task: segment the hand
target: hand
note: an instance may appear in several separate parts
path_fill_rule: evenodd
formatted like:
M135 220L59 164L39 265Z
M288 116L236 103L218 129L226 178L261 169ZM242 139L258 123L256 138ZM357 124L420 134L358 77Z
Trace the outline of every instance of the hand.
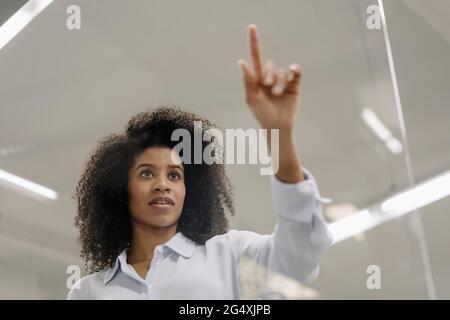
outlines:
M260 53L258 41L257 30L255 25L249 25L248 30L250 43L251 55L254 67L254 73L250 68L245 60L239 58L238 63L243 71L244 77L246 96L246 101L262 128L267 129L272 129L276 128L282 130L292 131L294 126L299 104L299 92L301 73L299 65L295 63L290 66L288 71L281 68L276 68L274 63L268 59L263 67L261 63Z

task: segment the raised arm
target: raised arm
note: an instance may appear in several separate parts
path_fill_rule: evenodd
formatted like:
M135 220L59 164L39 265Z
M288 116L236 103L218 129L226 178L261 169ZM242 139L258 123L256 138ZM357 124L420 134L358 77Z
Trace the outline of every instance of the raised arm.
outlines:
M246 101L262 128L269 130L274 129L279 129L279 169L275 176L271 177L272 191L277 223L274 232L269 235L260 235L254 232L233 230L228 234L236 255L244 255L255 260L273 271L281 273L304 283L309 283L317 277L321 259L332 242L332 236L322 215L321 198L314 177L300 163L294 140L294 127L299 104L299 92L301 73L299 65L295 63L290 66L288 71L276 68L273 62L269 60L262 66L256 26L250 25L248 29L249 35L251 55L254 68L253 72L244 59L239 59L239 63L243 71L246 97ZM267 144L270 150L270 138Z
M296 63L291 64L288 70L281 68L276 68L272 60L267 60L264 66L262 65L257 31L255 25L250 25L248 29L251 55L254 68L253 72L245 60L239 58L239 63L243 71L246 97L246 101L262 128L268 130L267 139L269 151L270 149L270 129L279 129L279 168L276 174L277 178L282 181L288 183L296 183L305 179L300 168L300 163L294 140L294 129L296 117L299 106L299 99L301 74L299 65Z

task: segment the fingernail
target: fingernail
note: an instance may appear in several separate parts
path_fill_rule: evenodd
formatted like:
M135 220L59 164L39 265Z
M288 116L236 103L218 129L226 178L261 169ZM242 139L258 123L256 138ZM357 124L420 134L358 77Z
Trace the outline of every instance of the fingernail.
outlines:
M291 64L289 68L292 70L298 70L299 69L299 65L296 63L292 63L294 64Z

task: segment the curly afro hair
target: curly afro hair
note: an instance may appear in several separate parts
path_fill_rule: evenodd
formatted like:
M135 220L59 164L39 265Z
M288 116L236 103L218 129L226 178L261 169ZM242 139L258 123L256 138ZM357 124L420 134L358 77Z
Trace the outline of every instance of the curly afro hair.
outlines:
M84 167L74 195L77 206L77 212L74 225L79 229L80 235L78 240L81 244L81 256L85 261L86 269L91 273L100 271L113 265L120 252L131 244L132 235L128 197L128 174L136 157L149 147L167 147L172 148L179 143L171 140L172 131L179 128L187 129L194 138L194 121L202 121L202 131L217 127L213 123L192 113L183 111L178 107L163 106L151 111L137 114L128 122L124 133L109 135L99 142ZM229 228L226 210L235 215L231 185L225 173L224 164L184 164L186 193L183 209L177 225L177 231L201 246L213 236L226 233ZM207 142L203 141L203 149L207 146Z

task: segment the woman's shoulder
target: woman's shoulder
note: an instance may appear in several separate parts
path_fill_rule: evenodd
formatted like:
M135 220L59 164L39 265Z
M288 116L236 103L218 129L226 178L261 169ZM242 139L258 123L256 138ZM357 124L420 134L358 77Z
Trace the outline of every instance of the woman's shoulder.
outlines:
M206 245L211 244L215 244L219 243L228 242L233 239L237 238L241 238L246 236L249 234L247 233L252 233L251 231L239 230L235 229L231 229L227 231L227 232L213 236L213 237L206 241Z
M235 249L241 249L252 243L263 241L267 240L270 236L269 234L260 234L256 232L248 230L243 230L231 229L223 234L214 236L206 242L206 245L211 244L211 245L222 244L228 245Z

